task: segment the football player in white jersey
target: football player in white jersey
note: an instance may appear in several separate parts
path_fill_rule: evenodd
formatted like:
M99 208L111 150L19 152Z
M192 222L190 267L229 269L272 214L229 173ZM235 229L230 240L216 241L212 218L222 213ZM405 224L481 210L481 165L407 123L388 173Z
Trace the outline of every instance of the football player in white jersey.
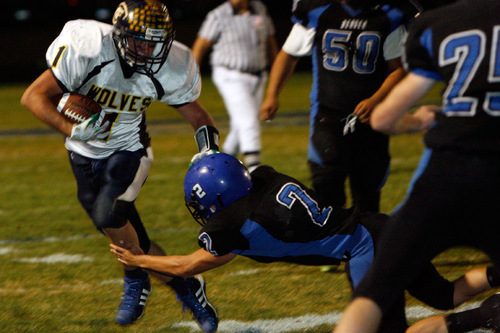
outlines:
M78 187L78 199L98 229L106 235L113 244L131 243L140 246L143 251L155 255L163 255L164 251L156 244L150 240L134 205L135 200L148 174L153 157L145 120L145 111L153 101L158 100L175 108L196 130L195 138L201 155L208 151L218 150L218 134L213 119L197 101L201 90L201 81L197 65L190 49L174 40L175 34L170 16L165 5L157 0L126 0L118 6L111 25L91 20L78 20L67 22L60 34L49 47L45 58L49 67L29 86L20 102L40 119L66 136L65 143ZM193 313L194 318L206 333L216 331L218 323L217 313L207 300L205 294L205 283L201 277L187 279L173 278L150 272L175 290L178 300ZM151 286L148 273L141 269L125 266L124 293L116 315L116 322L122 325L132 324L143 314L146 301L151 291ZM71 124L58 112L51 100L66 92L77 92L93 99L102 106L101 116L106 115L107 122L93 122L91 118L80 124ZM204 295L200 300L194 295Z

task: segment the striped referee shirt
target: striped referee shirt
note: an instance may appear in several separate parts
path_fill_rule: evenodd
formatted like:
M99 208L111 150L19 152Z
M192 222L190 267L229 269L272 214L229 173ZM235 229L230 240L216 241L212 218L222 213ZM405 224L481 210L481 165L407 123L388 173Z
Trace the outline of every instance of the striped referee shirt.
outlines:
M236 13L229 0L209 12L198 33L199 36L214 43L210 61L212 66L221 66L245 72L257 72L266 68L268 64L266 45L267 38L274 35L275 31L273 23L264 4L260 1L252 0L249 3L249 12L242 14Z

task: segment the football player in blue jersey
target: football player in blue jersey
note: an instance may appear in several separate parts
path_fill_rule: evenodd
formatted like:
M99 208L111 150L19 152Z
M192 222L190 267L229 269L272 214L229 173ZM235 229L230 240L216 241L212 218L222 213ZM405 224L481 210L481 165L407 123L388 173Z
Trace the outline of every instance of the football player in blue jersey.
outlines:
M426 149L411 184L408 196L398 210L393 213L381 237L376 258L371 268L355 291L354 297L334 333L375 332L385 312L391 311L399 293L414 281L416 272L439 253L453 246L470 246L486 253L496 268L500 268L500 210L498 205L500 182L500 77L500 0L460 0L452 4L425 12L414 20L410 27L405 49L405 64L410 72L374 111L371 118L372 128L387 133L398 133L428 128L424 138ZM435 85L436 81L444 81L446 85L442 97L442 104L437 110L429 109L413 114L406 112ZM490 316L484 316L480 327L498 330L500 304L496 303ZM466 321L447 322L450 332L461 332ZM427 121L434 116L435 122Z
M174 40L175 32L171 18L165 5L157 0L127 0L120 3L114 15L112 25L92 20L76 20L67 22L61 32L48 49L46 59L49 68L26 89L21 101L31 112L43 121L65 135L65 143L78 188L78 199L98 229L108 237L110 243L131 242L137 245L146 253L163 255L164 251L156 244L150 240L134 203L148 175L153 156L146 124L145 111L152 102L157 100L176 109L197 132L195 136L201 154L210 149L218 149L218 135L213 119L197 101L201 90L201 80L196 62L189 48ZM124 293L116 314L116 322L121 325L132 324L143 315L146 301L152 291L148 273L141 269L124 266ZM201 303L194 293L204 294L205 284L202 278L176 279L150 272L173 288L184 307L192 311L197 322L208 332L217 330L218 318L215 310L205 298ZM111 123L106 131L91 119L80 124L72 124L60 115L51 100L55 97L68 92L77 92L93 99L100 104Z
M312 186L320 195L330 198L335 205L342 206L346 204L345 184L348 177L352 196L352 205L363 211L378 212L381 189L385 182L389 168L389 136L371 130L368 120L373 107L385 97L390 90L405 74L401 64L402 41L406 31L405 25L410 18L402 10L386 5L380 5L381 1L374 1L362 6L357 1L307 0L294 1L292 20L294 24L271 69L266 95L261 107L261 120L274 119L279 106L279 95L301 57L312 56L313 85L310 95L310 130L308 152L308 162L312 177Z
M136 255L140 250L128 245L132 251L112 244L111 250L121 262L127 265L146 268L176 276L189 277L217 267L227 263L239 255L264 263L281 261L306 265L319 265L345 263L347 275L352 287L356 287L376 255L374 243L385 224L386 215L375 213L363 213L353 209L344 209L332 205L300 182L265 165L258 167L250 174L244 165L231 155L219 153L206 156L197 162L187 172L184 183L185 201L194 218L202 225L198 238L200 249L186 256L162 256ZM450 309L478 293L489 289L497 283L500 277L488 282L487 276L494 276L494 271L481 268L468 272L466 276L452 283L441 277L432 265L428 264L416 282L408 288L411 294L423 301L439 309ZM407 327L404 311L389 313L384 319L384 332L404 332ZM401 292L399 300L404 307L404 297Z

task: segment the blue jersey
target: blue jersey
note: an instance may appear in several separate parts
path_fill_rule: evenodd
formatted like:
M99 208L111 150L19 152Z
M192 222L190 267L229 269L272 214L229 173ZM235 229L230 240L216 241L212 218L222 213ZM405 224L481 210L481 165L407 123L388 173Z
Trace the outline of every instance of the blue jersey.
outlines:
M265 262L281 261L312 265L336 264L343 260L367 256L367 264L371 262L374 250L373 237L381 228L387 216L380 214L359 215L352 210L334 207L317 197L316 193L295 179L280 173L268 166L261 166L252 173L253 188L249 194L213 216L201 230L199 236L199 245L217 257L229 253L246 256L258 261Z
M411 24L406 46L405 66L413 73L434 79L444 81L447 85L443 93L442 110L436 117L436 125L430 129L425 137L425 143L429 148L484 153L500 153L500 18L500 0L461 0L454 4L425 13L419 17Z
M311 104L339 111L345 116L353 112L355 107L360 101L369 97L378 90L388 74L386 61L394 57L399 57L399 54L387 56L386 41L389 35L405 24L406 17L402 11L386 5L374 9L361 11L352 9L344 4L329 0L299 0L294 5L292 21L296 24L300 24L307 29L314 29L315 33L311 51L313 68L314 85L311 94Z

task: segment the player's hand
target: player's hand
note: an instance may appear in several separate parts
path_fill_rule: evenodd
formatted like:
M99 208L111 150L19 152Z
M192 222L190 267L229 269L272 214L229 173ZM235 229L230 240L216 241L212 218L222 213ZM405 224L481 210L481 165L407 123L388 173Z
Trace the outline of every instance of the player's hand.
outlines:
M358 120L362 122L363 123L368 123L371 113L376 105L376 102L369 98L362 100L356 107L353 113L353 114L357 116Z
M139 265L137 258L140 254L143 254L142 250L138 251L136 246L134 249L134 252L126 248L118 246L114 244L110 244L110 252L114 254L120 262L128 266L138 267Z
M194 164L200 160L204 157L209 155L218 153L220 152L214 149L209 149L211 150L206 150L201 152L194 155L191 160L189 166L190 167Z
M260 109L260 119L264 121L269 121L275 118L277 111L279 107L279 100L276 98L269 96L267 96L262 103Z
M92 116L85 121L79 124L74 124L71 132L70 139L81 141L86 141L103 139L109 135L109 131L104 132L109 125L109 121L102 123L105 113L101 111L101 114L96 114Z
M424 105L420 107L413 113L413 117L417 118L420 121L421 125L420 131L424 131L428 129L434 124L435 120L435 116L437 112L441 111L441 107L434 105Z

